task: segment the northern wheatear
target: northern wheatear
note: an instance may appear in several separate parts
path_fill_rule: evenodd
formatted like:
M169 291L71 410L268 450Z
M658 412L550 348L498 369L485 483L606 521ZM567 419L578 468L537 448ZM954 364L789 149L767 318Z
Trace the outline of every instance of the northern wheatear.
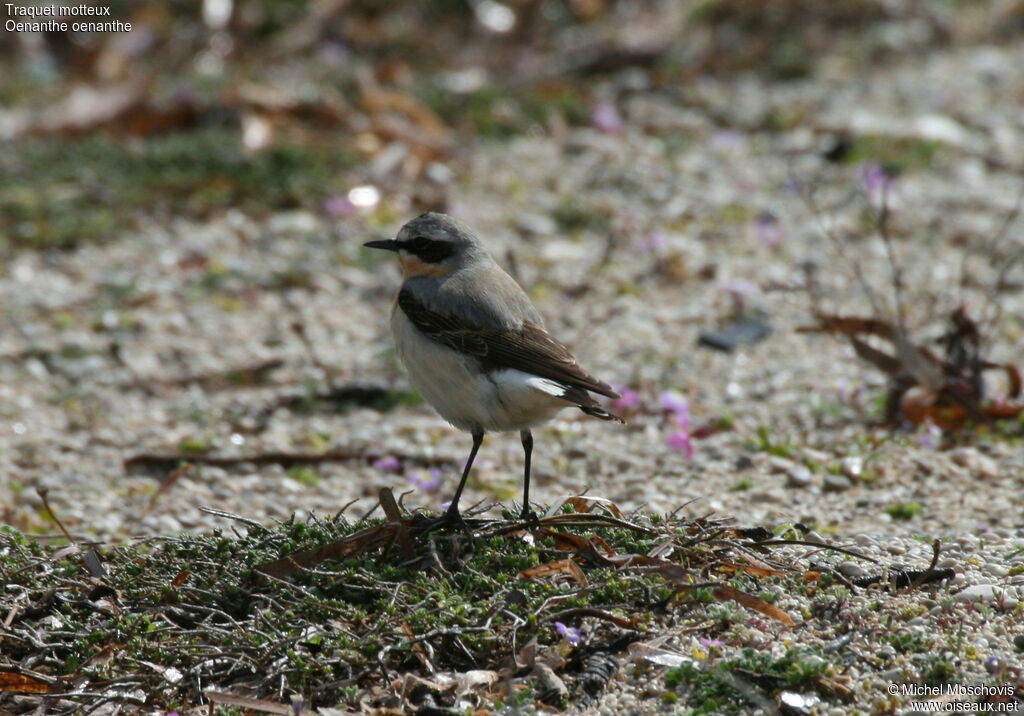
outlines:
M613 398L619 397L612 387L582 369L567 348L545 331L541 317L519 285L494 262L476 235L467 226L442 213L425 213L401 227L396 239L367 242L364 246L397 252L404 280L391 312L391 327L399 356L407 369L412 384L446 421L473 436L473 445L459 483L443 521L461 522L458 502L486 431L519 431L526 456L522 518L533 516L529 504L530 469L533 441L530 428L551 419L561 409L573 407L603 420L624 421L601 407L587 391Z

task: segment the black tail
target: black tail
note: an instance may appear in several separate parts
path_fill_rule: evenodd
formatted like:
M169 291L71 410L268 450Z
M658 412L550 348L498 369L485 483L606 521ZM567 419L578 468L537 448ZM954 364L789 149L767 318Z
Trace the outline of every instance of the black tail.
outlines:
M579 405L580 410L588 415L607 421L612 421L625 424L625 421L620 417L608 412L595 403L592 405Z

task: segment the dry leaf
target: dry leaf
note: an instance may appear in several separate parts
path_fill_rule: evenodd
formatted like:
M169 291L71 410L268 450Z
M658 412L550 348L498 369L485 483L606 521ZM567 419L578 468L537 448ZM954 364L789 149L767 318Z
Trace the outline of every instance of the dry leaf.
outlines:
M521 571L518 576L519 579L536 579L552 575L562 574L570 577L573 581L582 586L586 586L588 582L587 578L578 564L570 558L537 566Z
M47 693L50 688L50 684L39 679L23 674L8 672L0 672L0 692L23 693Z
M727 585L720 585L713 588L712 593L718 601L727 601L732 600L745 607L761 613L788 626L795 626L795 623L791 617L779 608L757 597L748 594Z

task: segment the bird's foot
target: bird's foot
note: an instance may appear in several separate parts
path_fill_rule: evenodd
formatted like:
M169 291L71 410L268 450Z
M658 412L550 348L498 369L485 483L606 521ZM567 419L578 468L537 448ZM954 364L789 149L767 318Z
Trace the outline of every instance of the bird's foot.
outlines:
M529 504L525 504L519 518L521 521L526 522L532 527L539 528L540 524L538 515L532 509Z
M417 529L418 534L425 535L443 529L456 528L471 537L472 533L470 527L457 508L448 508L441 516L433 518L428 518L424 517Z

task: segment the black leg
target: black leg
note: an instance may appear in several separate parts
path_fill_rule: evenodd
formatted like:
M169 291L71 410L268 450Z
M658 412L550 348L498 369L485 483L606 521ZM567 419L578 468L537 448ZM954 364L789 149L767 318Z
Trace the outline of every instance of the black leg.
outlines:
M484 434L484 430L479 430L472 433L473 441L473 445L465 467L459 484L447 510L445 517L446 521L452 521L461 522L462 520L458 505L462 493L466 483L475 458L483 440Z
M529 496L531 465L531 460L533 445L532 433L528 430L521 430L521 438L525 456L525 467L523 497L523 503L521 515L521 519L526 520L536 520L536 515L530 507Z

